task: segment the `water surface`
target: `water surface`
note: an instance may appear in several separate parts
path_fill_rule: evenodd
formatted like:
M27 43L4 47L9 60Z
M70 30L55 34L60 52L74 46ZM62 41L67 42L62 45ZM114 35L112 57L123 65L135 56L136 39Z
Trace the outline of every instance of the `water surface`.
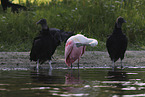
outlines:
M107 68L89 68L85 69L80 69L79 74L77 68L72 71L69 69L55 69L51 71L48 70L50 69L42 69L38 71L26 69L16 69L10 70L8 69L0 70L0 97L54 97L105 97L116 97L141 96L145 96L145 69L143 68L132 68L121 70L112 71L111 69Z

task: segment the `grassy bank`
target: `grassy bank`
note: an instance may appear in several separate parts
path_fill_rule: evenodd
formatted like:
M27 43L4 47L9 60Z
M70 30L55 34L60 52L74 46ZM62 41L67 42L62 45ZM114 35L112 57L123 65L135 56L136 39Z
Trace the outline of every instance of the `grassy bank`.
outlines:
M18 14L11 13L10 8L5 14L0 6L0 51L30 51L32 42L34 37L39 33L40 27L35 24L38 20L42 18L46 18L48 22L49 27L53 27L70 31L75 31L75 33L81 33L87 36L87 37L91 37L96 39L100 42L98 46L94 48L89 48L88 46L87 50L101 50L101 51L106 49L105 44L107 36L112 33L114 26L115 21L118 16L120 16L124 17L127 22L125 25L124 23L122 28L124 33L127 35L129 42L128 50L144 50L145 48L145 30L144 32L145 26L145 22L144 18L145 14L143 9L145 9L145 1L141 0L125 0L125 2L120 2L121 0L118 1L114 0L108 0L110 1L102 0L61 0L63 1L56 0L52 0L48 3L44 0L45 1L41 0L41 2L37 2L37 0L32 0L36 2L28 2L28 0L25 0L26 2L19 0L21 4L27 6L30 11L22 12ZM57 49L60 50L64 50L64 44L63 44ZM15 0L13 1L16 2Z

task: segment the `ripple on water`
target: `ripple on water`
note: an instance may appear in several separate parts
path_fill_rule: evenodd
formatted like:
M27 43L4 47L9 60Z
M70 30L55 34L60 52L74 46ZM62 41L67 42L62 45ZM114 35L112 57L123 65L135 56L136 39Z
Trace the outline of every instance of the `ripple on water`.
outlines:
M78 70L74 68L72 71L69 69L64 68L58 69L53 69L51 75L49 74L49 70L39 70L39 73L34 70L30 70L26 68L13 68L11 69L7 68L3 68L1 72L0 73L0 92L4 95L1 95L5 97L4 93L5 94L10 94L10 96L12 92L16 92L19 96L23 96L27 97L26 92L30 94L27 94L32 96L30 97L34 97L38 96L35 94L38 94L42 96L42 97L51 96L70 97L74 96L75 97L80 97L85 96L90 97L94 97L94 95L100 97L102 96L107 97L109 94L113 97L124 96L122 97L139 96L145 96L144 92L145 88L145 81L144 83L145 77L144 79L145 72L144 70L140 71L140 69L132 69L115 71L116 72L110 71L109 73L110 67L109 69L105 68L90 68L80 69L80 71L78 74ZM11 70L16 70L14 71L9 71Z

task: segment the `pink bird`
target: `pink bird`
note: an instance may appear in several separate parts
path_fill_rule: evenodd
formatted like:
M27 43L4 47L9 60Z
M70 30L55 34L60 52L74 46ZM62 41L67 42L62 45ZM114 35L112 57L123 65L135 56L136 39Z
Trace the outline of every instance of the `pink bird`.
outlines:
M71 36L67 41L65 47L65 64L66 62L67 66L71 66L72 69L72 63L74 63L77 59L78 61L78 70L79 68L79 61L81 57L84 53L86 48L86 46L91 46L93 47L97 45L98 43L99 42L95 39L88 38L81 34L76 34L78 35Z

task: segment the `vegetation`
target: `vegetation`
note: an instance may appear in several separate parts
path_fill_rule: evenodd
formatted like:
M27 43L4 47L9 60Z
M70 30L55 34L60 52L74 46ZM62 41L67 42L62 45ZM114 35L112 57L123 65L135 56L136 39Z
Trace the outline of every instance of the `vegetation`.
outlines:
M1 6L0 9L0 51L30 51L32 42L34 37L39 33L40 28L41 27L36 25L36 23L39 19L43 18L47 19L47 20L49 27L63 29L69 31L75 31L75 33L81 33L88 37L91 37L96 39L100 42L98 46L94 48L89 48L88 46L87 50L99 50L103 51L106 50L105 44L106 42L107 36L111 34L113 30L116 19L118 16L122 16L128 22L125 24L123 24L123 32L127 35L129 42L128 50L144 50L145 48L145 30L144 32L145 26L145 11L144 13L145 5L145 1L143 0L124 0L124 2L121 0L118 1L114 0L60 0L42 0L39 2L40 0L13 0L14 3L19 3L28 7L29 11L24 11L26 12L21 11L20 13L12 13L10 8L6 11L8 12L3 12ZM62 44L58 49L59 51L64 50L64 45L66 44Z

